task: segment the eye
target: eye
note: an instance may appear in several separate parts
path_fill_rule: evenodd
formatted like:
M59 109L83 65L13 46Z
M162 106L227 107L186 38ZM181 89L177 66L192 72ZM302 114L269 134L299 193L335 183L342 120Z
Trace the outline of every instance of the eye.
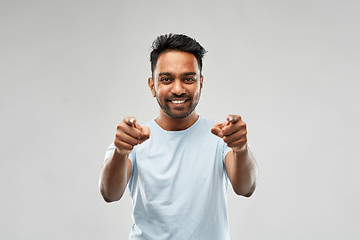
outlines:
M167 77L164 77L159 80L163 83L170 83L171 79Z
M196 81L196 78L194 77L190 77L192 78L185 78L184 82L185 81L187 83L191 83Z

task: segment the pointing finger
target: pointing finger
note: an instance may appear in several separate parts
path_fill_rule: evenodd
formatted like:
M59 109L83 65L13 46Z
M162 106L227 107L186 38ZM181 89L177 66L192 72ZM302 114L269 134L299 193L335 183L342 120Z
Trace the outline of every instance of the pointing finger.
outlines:
M223 130L223 134L226 136L233 134L236 132L240 131L241 130L245 130L246 132L246 124L242 121L238 121L236 124L230 123L225 126L222 130Z
M135 117L128 117L123 120L127 123L126 124L135 128L141 130L141 126L137 123L137 121Z
M126 124L128 124L130 126L135 126L136 120L136 118L132 117L126 117L124 120Z
M227 118L228 123L235 123L241 119L241 117L237 115L228 115Z

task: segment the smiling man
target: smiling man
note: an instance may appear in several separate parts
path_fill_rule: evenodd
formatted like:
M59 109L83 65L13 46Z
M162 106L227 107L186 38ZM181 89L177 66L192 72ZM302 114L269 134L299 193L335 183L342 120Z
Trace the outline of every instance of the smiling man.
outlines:
M105 201L110 202L119 200L128 186L133 205L133 217L134 223L128 239L185 240L226 240L230 239L227 216L226 195L230 185L236 194L247 197L251 196L255 189L258 169L254 158L247 144L247 137L246 125L239 115L228 115L224 123L216 123L197 114L195 109L199 101L203 84L202 59L206 51L196 40L181 34L160 35L154 42L150 58L152 75L147 81L153 96L157 99L160 109L158 117L142 126L138 124L135 117L127 117L118 125L114 142L107 150L100 176L100 190Z

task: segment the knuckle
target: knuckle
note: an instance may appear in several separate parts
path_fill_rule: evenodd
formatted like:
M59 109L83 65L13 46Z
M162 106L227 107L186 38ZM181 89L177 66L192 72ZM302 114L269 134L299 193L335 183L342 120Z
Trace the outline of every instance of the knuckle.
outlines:
M136 136L139 140L142 136L142 132L138 131L138 134L137 132Z
M123 135L124 135L122 131L117 131L115 135L115 138L119 140L122 140L123 139Z
M133 147L135 146L129 145L128 145L124 148L127 150L133 150Z
M230 147L231 148L235 146L235 144L233 143L229 143L227 144L229 148Z
M122 150L132 150L133 148L133 146L129 144L122 142L121 141L118 148Z
M121 141L117 139L115 139L114 144L117 148L121 147Z
M117 124L117 130L119 131L123 131L124 127L123 124L119 124L118 126Z

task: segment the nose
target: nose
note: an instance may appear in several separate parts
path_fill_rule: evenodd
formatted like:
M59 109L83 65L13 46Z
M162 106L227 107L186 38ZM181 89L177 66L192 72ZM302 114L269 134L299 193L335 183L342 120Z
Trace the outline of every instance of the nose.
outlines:
M177 79L177 80L174 81L172 85L171 92L176 95L181 96L179 95L185 94L185 89L183 85L182 81Z

